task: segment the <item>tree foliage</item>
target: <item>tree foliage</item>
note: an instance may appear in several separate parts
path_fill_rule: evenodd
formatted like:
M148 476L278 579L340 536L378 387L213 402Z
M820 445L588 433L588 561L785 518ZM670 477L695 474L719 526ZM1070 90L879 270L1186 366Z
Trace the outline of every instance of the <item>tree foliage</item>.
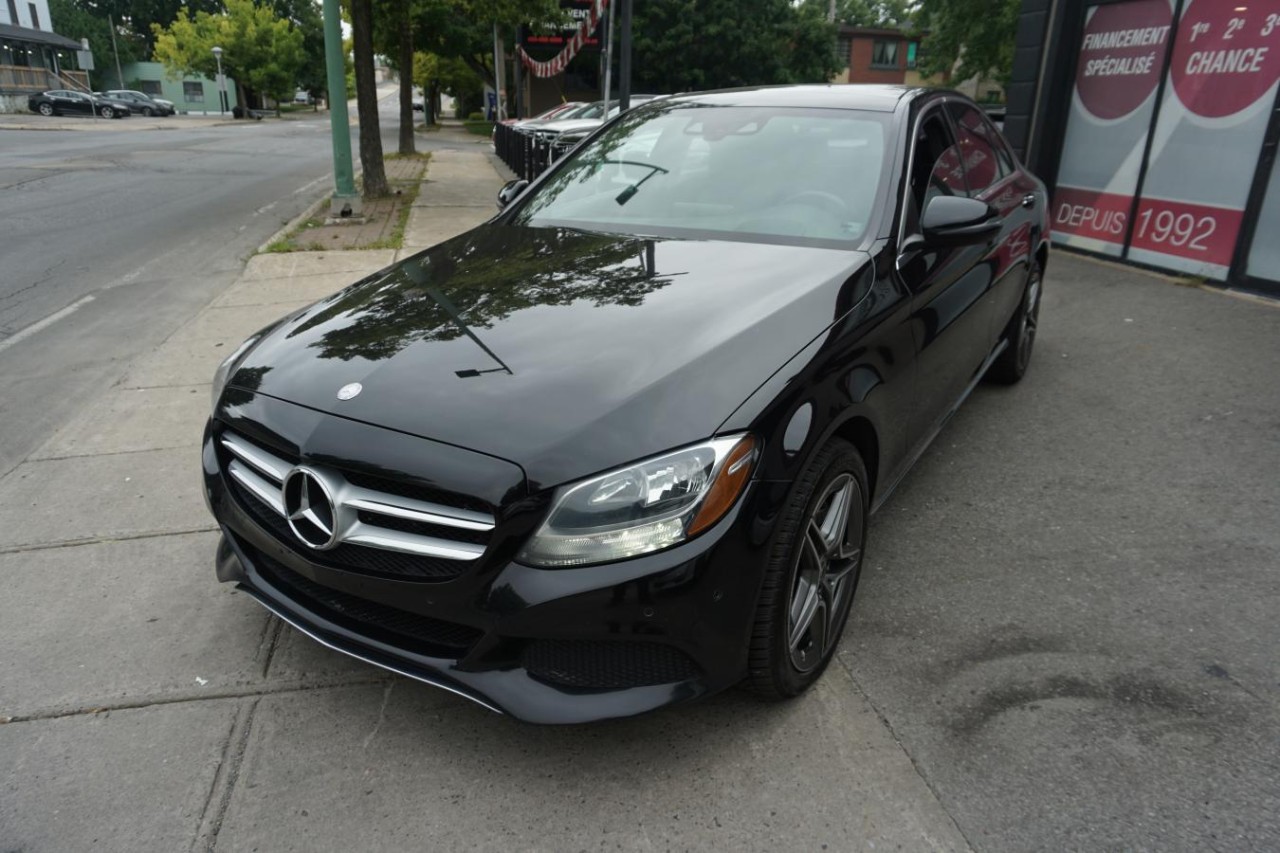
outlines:
M166 26L177 18L181 10L185 9L190 13L206 12L211 14L223 11L223 0L70 0L73 4L92 15L105 21L110 15L121 32L127 32L133 35L140 47L139 58L144 59L151 55L155 46L155 35L152 24ZM51 12L61 32L62 24L51 3ZM100 64L96 51L94 64ZM72 33L73 37L78 38L82 35Z
M218 66L212 51L214 45L223 48L222 65L224 72L243 86L278 100L284 100L292 95L297 75L305 60L303 34L288 21L277 17L269 6L256 4L251 0L225 0L225 13L197 12L191 16L184 7L170 26L151 25L155 40L154 57L173 74L202 74L213 78Z
M316 0L270 0L272 7L279 18L289 21L294 28L301 33L303 38L302 48L304 59L294 81L297 88L305 90L314 97L323 96L327 90L327 75L323 23L320 5Z
M76 39L87 38L94 58L95 70L89 73L92 86L96 89L114 88L122 84L117 79L110 24L106 13L101 13L90 4L81 0L49 0L50 15L60 34ZM146 42L126 24L116 20L116 46L121 64L142 60L149 54Z
M635 6L633 24L633 91L662 93L761 84L824 82L838 70L832 48L836 37L835 27L826 21L824 12L813 7L792 5L788 0L648 0Z
M916 21L918 27L928 32L918 67L924 74L944 74L951 72L954 79L966 80L976 76L993 77L1006 84L1011 73L1020 0L921 0Z
M910 28L912 21L913 0L838 0L836 4L836 22L852 26L867 27ZM824 0L807 0L807 4L816 4L825 5Z

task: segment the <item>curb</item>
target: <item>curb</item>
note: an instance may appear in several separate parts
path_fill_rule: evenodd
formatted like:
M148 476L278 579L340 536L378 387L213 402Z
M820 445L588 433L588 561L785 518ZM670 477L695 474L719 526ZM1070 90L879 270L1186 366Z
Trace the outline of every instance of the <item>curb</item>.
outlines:
M288 234L317 213L330 199L331 188L326 187L319 197L310 204L300 213L271 235L266 241L256 248L252 256L267 253L267 248L272 244L285 238Z
M300 213L275 232L249 256L267 253L267 248L273 243L284 238L290 232L315 215L329 201L332 191L332 186L328 185L321 193L319 197L309 205ZM359 177L362 172L362 166L357 156L353 161L353 180ZM332 172L328 177L332 178Z

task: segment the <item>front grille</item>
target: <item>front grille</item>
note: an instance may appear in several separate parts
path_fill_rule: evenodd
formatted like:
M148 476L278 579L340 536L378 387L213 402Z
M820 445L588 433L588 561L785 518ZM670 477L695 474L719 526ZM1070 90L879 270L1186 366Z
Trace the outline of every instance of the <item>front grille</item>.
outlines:
M230 481L231 489L242 505L259 524L279 540L312 562L331 568L371 575L413 580L444 581L458 577L475 565L477 561L449 561L360 546L341 544L332 549L324 551L299 548L299 543L284 518L234 481Z
M603 691L681 682L698 676L697 667L689 657L673 646L643 641L536 640L529 643L524 652L522 662L531 677L548 684L586 691Z
M259 572L265 579L303 607L345 627L385 632L413 640L420 644L420 651L437 657L460 658L481 638L483 632L474 628L409 612L363 599L316 583L257 551L253 551L252 555Z
M331 521L332 547L312 549L303 543L291 528L286 514L299 511L298 491L291 491L287 508L284 483L299 460L226 429L218 438L219 456L226 484L241 507L283 544L317 564L361 573L427 581L445 581L461 576L476 565L490 542L495 520L486 503L425 486L307 464L308 476L317 484L312 497L327 502L319 516L322 522ZM295 519L315 545L322 545L329 532L309 521Z

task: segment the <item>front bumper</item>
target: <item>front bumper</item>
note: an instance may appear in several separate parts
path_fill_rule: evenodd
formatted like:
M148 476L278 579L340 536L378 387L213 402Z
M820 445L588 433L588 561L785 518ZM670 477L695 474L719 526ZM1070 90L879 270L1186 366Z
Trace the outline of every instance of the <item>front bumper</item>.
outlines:
M437 582L391 578L343 570L317 562L301 543L286 541L251 513L223 477L210 423L203 452L206 498L224 533L216 561L219 580L233 582L277 616L328 647L392 671L446 689L493 710L535 723L578 723L632 715L706 695L732 685L745 676L748 641L764 563L761 523L748 523L765 489L752 487L735 508L711 530L687 544L659 553L617 563L577 569L538 570L509 560L510 549L494 546L495 560L484 560L464 576ZM377 431L348 421L347 429ZM511 524L529 526L528 518Z

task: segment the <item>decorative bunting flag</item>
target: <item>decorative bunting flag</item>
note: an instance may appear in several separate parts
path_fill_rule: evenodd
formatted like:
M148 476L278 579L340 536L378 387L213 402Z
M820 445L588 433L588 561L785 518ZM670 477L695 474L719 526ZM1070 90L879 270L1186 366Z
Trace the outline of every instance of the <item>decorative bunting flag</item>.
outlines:
M516 49L523 63L534 76L542 78L551 77L563 72L585 43L591 32L595 30L604 11L608 4L608 0L595 0L586 19L582 21L574 35L568 41L559 54L552 59L544 62L536 60L529 56L522 46L517 45Z

